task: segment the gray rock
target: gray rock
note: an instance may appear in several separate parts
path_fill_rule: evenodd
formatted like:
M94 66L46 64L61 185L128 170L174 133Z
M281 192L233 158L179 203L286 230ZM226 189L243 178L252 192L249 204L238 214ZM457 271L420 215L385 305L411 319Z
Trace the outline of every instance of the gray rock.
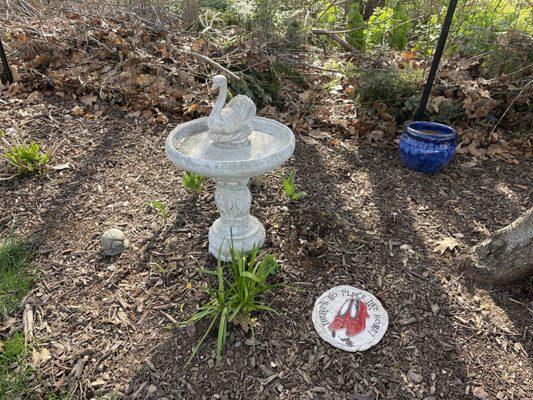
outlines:
M423 376L411 370L409 370L407 374L409 380L414 383L421 383L423 380Z
M109 256L113 256L121 254L125 249L129 247L129 243L121 229L113 228L106 231L102 234L101 241L102 249L104 255Z

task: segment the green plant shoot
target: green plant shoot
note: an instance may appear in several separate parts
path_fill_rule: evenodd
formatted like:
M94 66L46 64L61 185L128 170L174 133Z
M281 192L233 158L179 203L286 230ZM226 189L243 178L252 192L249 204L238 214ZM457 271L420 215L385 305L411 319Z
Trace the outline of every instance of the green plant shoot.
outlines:
M9 144L3 137L4 144L6 144L6 148L2 154L5 159L17 169L17 175L31 175L37 173L41 174L45 171L46 165L50 162L50 157L53 151L42 151L38 143L31 141L29 144L23 143L13 145Z
M205 179L205 177L199 175L192 172L184 171L183 176L182 183L184 187L195 192L196 193L200 193L202 184Z
M158 201L152 201L148 203L154 210L156 210L166 221L169 215L169 214L167 206L165 203Z
M286 178L283 178L283 189L285 194L291 201L296 201L308 195L305 191L301 191L297 192L296 190L295 179L296 171L297 170L293 169Z

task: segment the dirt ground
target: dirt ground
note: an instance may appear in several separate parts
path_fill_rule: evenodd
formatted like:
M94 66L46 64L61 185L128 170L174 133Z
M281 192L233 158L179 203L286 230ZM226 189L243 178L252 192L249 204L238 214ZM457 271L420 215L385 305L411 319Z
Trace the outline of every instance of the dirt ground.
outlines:
M165 159L164 140L178 121L171 119L168 126L129 116L115 107L104 107L99 119L68 114L75 104L58 96L47 96L33 105L16 97L1 101L0 126L17 128L40 142L62 143L52 165L69 164L44 175L0 182L0 224L2 233L16 217L16 234L32 237L37 253L33 263L38 279L25 304L35 312L34 332L38 345L49 350L52 358L38 367L34 381L36 397L71 389L79 399L118 397L184 399L533 399L533 289L531 281L500 289L479 286L466 279L459 260L468 247L507 224L532 205L533 161L521 158L517 164L489 160L476 165L462 155L437 176L426 176L403 169L396 148L343 138L334 146L330 140L303 141L298 133L295 155L279 170L252 180L253 212L265 225L268 238L264 249L276 255L282 266L275 280L286 284L267 300L281 314L260 316L257 322L255 348L248 336L232 328L221 368L214 368L214 337L209 339L189 368L181 367L205 326L201 323L194 332L175 328L166 314L181 322L207 297L205 289L208 278L199 274L197 269L215 266L207 250L207 231L217 214L213 198L214 182L208 182L198 197L181 186L181 172ZM365 353L348 354L321 341L311 325L311 311L315 298L331 286L349 284L374 293L389 312L390 326L382 342ZM107 258L100 254L99 236L108 226L123 229L132 246L119 257ZM296 203L288 203L283 194L280 176L296 167L298 184L309 196ZM453 235L461 245L452 252L433 252L437 240ZM171 215L167 223L146 204L154 199L168 204Z

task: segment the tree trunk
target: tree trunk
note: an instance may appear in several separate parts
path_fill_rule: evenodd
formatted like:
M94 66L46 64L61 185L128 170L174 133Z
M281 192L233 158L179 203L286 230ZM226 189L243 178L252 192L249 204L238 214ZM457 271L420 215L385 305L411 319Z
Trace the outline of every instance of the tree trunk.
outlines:
M375 10L378 6L381 6L382 0L367 0L364 6L364 10L361 10L361 11L363 15L363 18L366 22L371 17ZM363 4L362 1L361 4Z
M527 278L533 274L533 207L524 214L507 226L497 231L488 239L475 246L472 250L472 254L474 263L474 267L469 271L469 275L474 279L490 283L503 284Z
M184 5L184 26L189 27L196 26L199 21L198 0L185 0Z

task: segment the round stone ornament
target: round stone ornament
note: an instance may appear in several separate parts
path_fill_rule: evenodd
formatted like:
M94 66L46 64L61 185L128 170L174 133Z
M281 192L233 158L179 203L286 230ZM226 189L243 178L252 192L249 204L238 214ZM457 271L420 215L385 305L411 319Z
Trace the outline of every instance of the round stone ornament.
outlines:
M334 287L325 292L316 300L312 315L312 319L315 329L321 338L333 346L349 352L362 351L366 350L378 343L383 337L388 327L388 314L378 299L370 293L354 287L342 285Z
M101 241L102 248L104 255L109 256L114 256L122 253L125 249L129 247L129 243L124 234L120 229L112 228L107 230L102 234Z

